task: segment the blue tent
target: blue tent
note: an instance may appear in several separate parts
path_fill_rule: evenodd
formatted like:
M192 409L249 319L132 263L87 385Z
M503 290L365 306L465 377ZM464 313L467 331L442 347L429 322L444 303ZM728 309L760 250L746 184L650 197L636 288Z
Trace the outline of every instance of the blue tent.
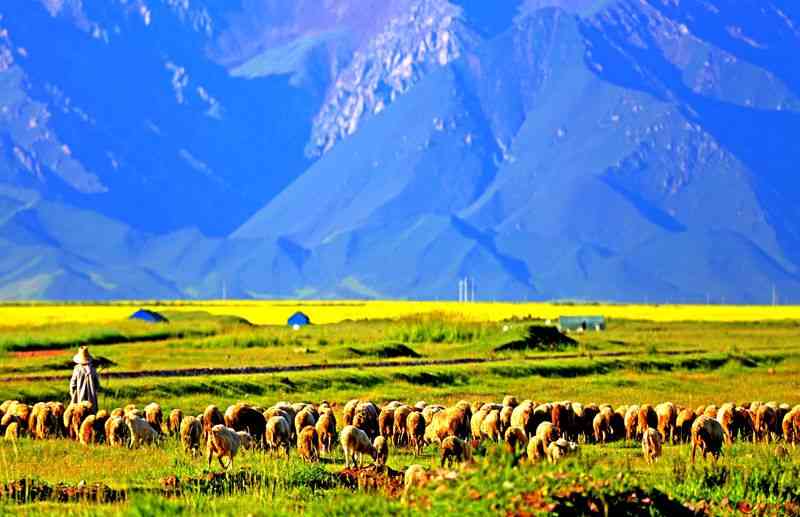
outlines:
M168 319L162 315L156 312L145 309L140 309L133 314L128 318L131 320L137 320L146 322L151 323L167 323Z
M297 325L298 326L303 326L311 324L311 320L307 315L302 312L297 312L291 316L288 320L288 325L293 327Z

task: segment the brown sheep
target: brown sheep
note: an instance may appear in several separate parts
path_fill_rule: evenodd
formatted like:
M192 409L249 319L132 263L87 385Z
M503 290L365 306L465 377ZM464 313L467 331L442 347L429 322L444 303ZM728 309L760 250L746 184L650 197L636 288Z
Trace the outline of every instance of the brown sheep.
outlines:
M661 438L661 433L652 428L649 428L644 431L642 441L642 449L645 460L648 464L652 464L657 458L661 456L662 451Z
M434 415L430 424L426 429L425 439L429 442L440 442L449 436L455 436L464 439L468 438L469 434L469 422L471 414L462 407L457 405L448 408Z
M424 438L426 428L424 418L420 412L412 412L406 420L406 431L410 444L414 449L415 455L420 456L425 443Z
M376 464L380 466L385 466L388 459L388 443L386 438L382 436L377 436L373 442L373 446L376 452Z
M32 407L28 423L28 427L34 439L42 440L57 436L59 427L57 416L52 413L51 406L45 403L37 403Z
M637 405L630 405L625 414L624 420L625 428L625 436L627 440L635 440L639 434L638 427L639 411L640 407Z
M215 425L224 425L225 421L223 415L216 405L208 405L205 410L202 417L203 435L203 439L207 442L210 431Z
M514 454L518 451L527 451L528 438L525 432L522 428L512 426L507 429L504 435L505 450L511 454Z
M208 435L206 447L207 447L206 454L208 467L210 470L212 459L216 456L222 468L226 470L233 466L234 459L241 445L240 436L233 430L221 424L213 426ZM229 459L227 467L223 461L226 456Z
M676 407L670 402L665 402L655 407L658 421L657 431L661 434L661 441L665 443L674 443L677 414Z
M144 408L145 419L158 434L163 434L162 426L163 418L163 412L161 406L153 401Z
M268 420L265 433L267 446L272 450L276 450L281 447L283 448L287 457L288 457L291 444L291 427L287 419L281 416L273 416Z
M193 416L187 416L182 419L179 429L180 439L184 451L192 455L193 457L199 455L203 430L201 421L197 418Z
M770 442L773 433L777 434L777 428L778 424L777 419L777 414L775 408L769 405L762 405L757 408L755 415L753 441L763 441L766 443Z
M691 429L696 417L694 410L686 408L680 411L676 419L676 424L677 438L680 443L688 443L691 438Z
M225 422L225 426L237 431L245 431L250 435L258 446L263 446L266 426L266 420L262 412L246 404L238 403L227 409L223 417Z
M740 438L746 441L750 440L754 433L754 416L749 410L743 407L737 407L734 412L732 435L735 438Z
M171 410L167 422L167 431L170 436L180 436L180 429L184 416L182 410L176 408Z
M691 433L692 445L691 462L694 463L696 450L699 446L703 454L704 460L707 454L711 453L714 458L718 460L725 437L722 428L717 420L706 415L702 415L695 420L692 426Z
M587 443L594 439L594 420L596 416L600 411L598 406L594 404L589 404L583 407L582 416L582 421L580 425L581 430L579 434L583 435Z
M355 411L356 407L361 401L357 399L350 399L345 405L343 409L343 418L344 426L352 425L353 419L355 415Z
M703 415L716 419L718 411L718 410L717 406L712 404L705 407L705 409L703 413Z
M334 448L337 434L336 425L336 419L333 410L322 411L315 425L318 435L321 451L328 454L332 453Z
M574 415L571 409L571 405L559 402L552 405L550 416L550 420L556 428L558 428L560 434L571 438L575 437L573 426Z
M469 460L471 458L471 454L469 446L466 442L455 436L446 436L442 441L441 450L441 465L443 468L446 464L451 465L454 461L461 462Z
M644 404L640 406L639 410L637 426L637 434L636 439L640 440L645 430L651 427L657 430L658 426L658 417L654 408L648 404Z
M104 429L108 444L113 447L126 447L130 442L130 432L123 417L117 416L111 416L106 422Z
M74 440L78 440L80 435L80 428L82 423L85 418L92 414L93 408L91 402L86 401L78 404L70 404L65 411L64 418L66 423L68 416L70 420L68 425L69 433L69 437Z
M395 447L402 447L408 444L409 438L407 431L407 420L410 414L418 412L407 406L400 406L394 410L392 415L393 427L392 436Z
M53 436L61 437L65 437L67 432L66 428L63 423L63 417L65 410L65 405L60 402L48 402L47 405L49 407L52 420L52 427L55 431Z
M611 441L613 437L613 431L611 424L612 411L608 408L603 408L594 418L593 424L594 438L597 443L607 443Z
M394 407L384 407L380 412L378 418L379 434L385 438L392 439L394 432L394 416L396 408Z
M319 438L316 429L313 425L307 425L298 433L297 442L297 447L299 456L306 461L311 462L315 462L319 460Z
M625 436L625 432L624 415L618 412L612 412L609 419L609 423L611 431L611 438L614 440L620 439Z

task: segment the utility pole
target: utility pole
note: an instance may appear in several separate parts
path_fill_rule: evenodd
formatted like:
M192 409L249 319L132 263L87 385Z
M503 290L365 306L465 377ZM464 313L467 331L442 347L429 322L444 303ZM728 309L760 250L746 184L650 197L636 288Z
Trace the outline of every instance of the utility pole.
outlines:
M777 297L777 292L775 284L773 284L772 287L772 305L775 306L777 305L778 298Z

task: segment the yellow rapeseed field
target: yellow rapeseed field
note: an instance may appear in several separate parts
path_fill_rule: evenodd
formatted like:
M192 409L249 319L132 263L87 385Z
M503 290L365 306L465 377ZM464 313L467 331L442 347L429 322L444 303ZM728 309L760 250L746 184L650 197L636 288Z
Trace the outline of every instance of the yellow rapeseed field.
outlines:
M582 304L530 303L486 303L460 304L455 302L361 301L312 302L298 301L263 301L151 302L120 302L104 304L0 304L0 326L36 325L71 322L106 322L124 319L140 307L156 310L185 311L206 311L210 313L237 315L259 325L282 325L290 315L299 310L308 314L314 323L323 324L340 322L344 320L391 319L426 313L441 313L449 317L466 321L497 321L509 318L530 316L543 319L554 319L561 315L603 315L610 319L624 319L662 321L746 321L800 319L800 306L665 305Z

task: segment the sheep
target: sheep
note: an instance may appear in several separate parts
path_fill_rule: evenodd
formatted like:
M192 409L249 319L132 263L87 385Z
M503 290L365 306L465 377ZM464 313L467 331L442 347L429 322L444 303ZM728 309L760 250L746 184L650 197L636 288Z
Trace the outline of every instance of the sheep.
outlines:
M636 439L640 440L645 430L651 427L657 430L658 426L658 416L654 408L648 404L644 404L639 407Z
M470 422L470 431L472 439L477 440L482 440L484 436L481 430L481 428L483 421L489 412L488 406L484 405L484 407L473 413Z
M435 414L445 410L446 408L440 405L428 405L422 409L422 414L427 426L431 423ZM397 420L397 413L395 417Z
M256 444L263 445L266 425L265 417L262 412L246 404L238 403L227 409L223 417L225 426L236 431L245 431L252 437Z
M787 443L795 447L797 442L800 438L797 434L795 426L796 421L800 424L800 407L795 407L784 415L781 426L784 439Z
M535 435L541 439L544 447L546 451L550 443L555 441L559 439L559 430L550 422L541 422L537 428Z
M662 451L661 440L661 433L652 428L649 428L644 431L642 439L642 447L644 458L648 464L652 464L657 458L661 456Z
M286 456L288 457L292 441L291 436L292 436L291 427L287 419L281 416L273 416L268 420L265 433L267 446L274 451L283 446Z
M638 416L640 407L637 405L632 405L628 407L624 417L625 431L626 440L634 440L638 435Z
M716 419L718 411L718 410L717 406L712 404L705 407L705 409L702 414L710 417Z
M167 431L170 436L180 436L180 428L182 424L184 417L182 410L176 408L171 410L167 422Z
M725 403L720 406L718 410L716 419L720 424L725 435L726 443L730 444L733 442L734 432L733 426L734 422L735 406L731 403Z
M505 407L509 407L513 408L519 405L519 402L518 402L516 397L512 395L507 395L503 398L502 405Z
M336 419L332 410L322 411L315 425L318 435L321 451L327 453L331 453L335 445L336 433Z
M379 433L378 417L379 412L376 406L371 402L361 402L356 406L352 424L353 425L361 429L367 433L372 441Z
M344 452L346 469L352 465L358 467L363 454L369 454L375 461L377 458L377 452L364 431L352 425L347 425L342 430L340 434L340 443Z
M535 433L535 427L532 426L532 419L534 408L533 402L529 400L525 400L515 407L512 412L510 423L511 426L523 428L529 436L534 435Z
M51 423L51 429L54 430L54 436L62 437L66 436L66 428L63 424L63 417L65 410L65 405L60 402L48 402L47 405L50 411Z
M755 414L753 442L760 441L769 442L774 431L777 435L777 414L775 408L772 406L766 404L758 407Z
M58 434L59 425L58 424L58 417L53 413L50 405L41 402L34 405L30 413L28 424L28 428L35 439L43 440Z
M299 435L300 432L307 426L315 426L316 422L316 418L311 410L306 408L304 408L295 414L294 423L295 434Z
M97 438L95 434L95 423L96 415L90 415L84 419L81 425L79 432L79 440L82 445L88 445L93 444L98 442Z
M691 431L692 425L696 417L694 410L690 408L686 408L680 411L676 419L676 427L679 443L686 443L690 441L691 437Z
M572 424L574 419L574 415L571 410L571 404L561 403L559 402L552 405L550 416L550 420L563 436L573 436L573 428Z
M612 440L613 434L613 430L611 427L611 420L612 412L605 407L604 410L595 415L593 422L594 439L598 443L606 443Z
M692 450L691 457L691 462L694 463L696 450L699 446L703 454L704 460L709 452L716 459L719 457L724 439L724 432L718 421L706 415L702 415L695 420L691 429Z
M744 440L748 440L754 435L754 418L752 413L747 409L743 407L737 407L734 411L732 429L732 437L739 437Z
M194 457L199 453L201 445L201 440L203 431L201 421L194 416L185 416L181 421L179 429L180 440L183 447L184 451Z
M343 409L343 420L345 427L352 424L355 413L356 406L361 402L357 399L350 399L345 405Z
M162 427L163 415L162 409L160 405L154 402L153 402L144 407L145 419L153 428L159 435L163 433Z
M527 447L527 456L529 461L538 461L546 457L546 452L544 448L543 441L538 437L535 436L529 440Z
M511 417L515 406L503 406L500 412L500 422L499 429L502 435L507 429L511 427Z
M130 442L130 432L124 418L120 416L112 416L105 422L105 433L108 444L113 447L120 447L127 446Z
M404 474L404 491L407 493L411 487L422 487L426 482L428 478L427 471L422 465L414 464L407 468Z
M78 440L79 438L80 428L83 420L91 414L93 407L91 402L86 401L76 404L70 404L66 409L63 417L65 426L68 430L69 439Z
M0 429L4 429L16 421L17 425L19 435L25 434L29 427L29 421L31 417L31 407L26 404L16 401L11 401L6 407L6 409L0 421Z
M430 424L426 429L425 437L428 442L436 441L440 442L448 436L455 436L464 439L469 438L469 421L471 416L468 405L466 409L462 406L457 405L435 414Z
M247 431L236 431L236 433L239 437L240 443L240 448L243 450L252 450L255 446L257 442Z
M401 447L407 445L409 441L409 436L407 432L407 420L410 414L418 412L407 406L400 406L394 410L392 414L393 426L392 437L395 447Z
M319 438L316 429L313 425L308 425L301 429L301 430L297 437L297 448L299 456L307 462L315 462L319 460Z
M388 459L389 452L387 439L383 436L377 436L373 442L373 446L376 452L376 464L380 466L385 466Z
M123 408L116 408L111 411L111 417L124 417L125 412Z
M447 436L442 440L441 451L441 467L445 467L445 464L452 465L453 461L463 462L468 460L471 458L471 454L469 446L466 442L455 436Z
M498 443L500 442L503 436L500 429L500 412L495 409L489 412L484 418L480 426L481 437L490 439Z
M507 429L504 435L504 441L506 449L509 453L514 454L519 450L526 451L528 443L528 438L523 428L511 426Z
M160 436L148 421L140 417L130 415L125 417L125 420L130 433L130 437L129 448L133 449L138 447L141 445L151 445L156 443Z
M428 404L424 401L417 401L414 406L414 408L420 411L422 411L426 408Z
M565 439L561 438L549 444L546 449L546 454L549 462L554 464L566 456L574 454L578 451L578 443L568 441Z
M7 441L16 442L19 438L24 432L20 427L19 422L14 421L9 423L5 429L4 438Z
M589 404L583 407L583 411L580 434L582 434L587 443L594 440L594 420L596 416L600 411L598 406L594 404Z
M670 401L657 405L655 409L657 415L658 425L657 429L661 436L661 441L663 442L674 443L675 429L677 415L677 411L674 405Z
M406 430L410 445L414 448L415 454L418 456L422 454L422 450L424 446L425 424L425 420L420 412L411 412L406 420Z
M234 459L241 445L240 437L235 430L227 427L223 424L217 424L211 428L207 438L206 449L206 454L208 467L210 470L212 459L216 456L222 468L226 470L233 466ZM223 461L226 456L229 459L227 467Z
M394 431L394 421L395 407L384 407L380 412L378 417L379 435L392 440Z
M222 424L224 425L224 418L218 407L215 405L208 405L205 410L202 417L203 435L203 440L208 440L209 433L214 426Z

